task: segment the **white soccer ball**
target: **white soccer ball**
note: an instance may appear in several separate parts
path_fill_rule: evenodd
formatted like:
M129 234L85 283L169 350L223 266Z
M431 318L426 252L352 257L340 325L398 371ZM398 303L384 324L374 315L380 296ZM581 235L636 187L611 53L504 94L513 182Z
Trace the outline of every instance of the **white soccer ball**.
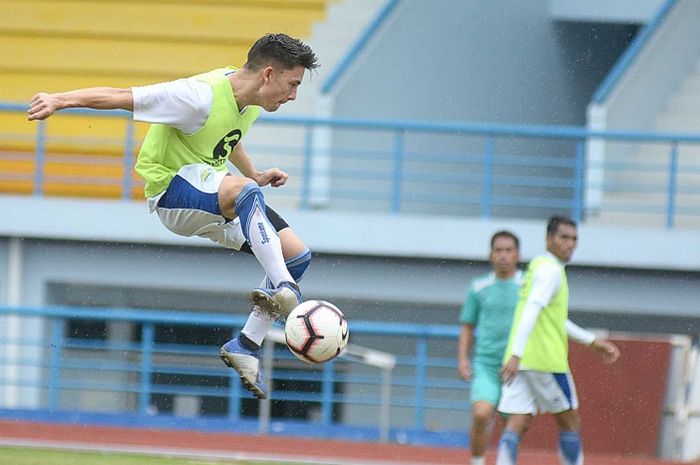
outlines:
M320 300L310 300L302 303L293 309L287 317L285 325L285 336L287 345L292 353L301 360L310 363L321 363L326 362L338 356L346 348L349 332L347 320L341 311L332 303Z

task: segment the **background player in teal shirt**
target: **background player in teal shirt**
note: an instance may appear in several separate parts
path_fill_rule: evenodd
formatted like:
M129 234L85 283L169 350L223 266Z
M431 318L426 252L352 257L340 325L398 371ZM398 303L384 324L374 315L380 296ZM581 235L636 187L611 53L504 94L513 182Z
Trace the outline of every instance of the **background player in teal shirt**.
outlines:
M474 279L470 284L467 297L460 314L461 328L458 349L458 366L460 377L471 382L472 423L470 439L471 443L472 465L483 465L485 452L488 444L489 424L500 397L501 382L499 373L522 281L522 272L517 269L519 257L519 239L510 231L498 231L491 238L489 260L493 269L491 273ZM474 349L474 360L471 364L468 355L473 345Z

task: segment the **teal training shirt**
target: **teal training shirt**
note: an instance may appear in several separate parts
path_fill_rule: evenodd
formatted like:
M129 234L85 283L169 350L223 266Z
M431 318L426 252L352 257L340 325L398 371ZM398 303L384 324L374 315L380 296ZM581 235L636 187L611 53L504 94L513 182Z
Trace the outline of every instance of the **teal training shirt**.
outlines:
M523 280L523 275L522 271L518 271L509 279L498 279L493 272L475 279L470 284L466 300L462 308L459 319L462 324L471 324L475 329L475 341L474 348L475 360L482 363L500 366L507 344L514 313L519 297L519 293Z

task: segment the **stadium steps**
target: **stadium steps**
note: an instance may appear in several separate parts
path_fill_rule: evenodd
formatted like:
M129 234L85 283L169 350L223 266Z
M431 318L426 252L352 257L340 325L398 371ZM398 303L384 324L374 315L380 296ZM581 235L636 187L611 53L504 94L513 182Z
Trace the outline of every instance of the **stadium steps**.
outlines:
M298 93L296 101L282 107L276 114L281 115L314 116L324 117L328 116L322 102L321 87L342 59L384 4L384 0L340 0L329 3L325 21L313 23L311 36L304 39L312 48L318 57L322 67L311 73L307 72ZM276 125L272 126L258 124L253 126L246 136L245 144L259 167L279 166L290 173L289 184L283 189L276 189L266 192L266 196L273 199L275 207L298 206L297 197L289 198L289 192L298 192L301 188L303 165L303 149L306 135L304 129ZM279 155L285 152L293 155L283 158Z
M101 1L73 0L2 0L3 13L0 18L0 101L25 102L38 91L52 92L94 86L129 87L174 79L230 64L239 65L245 62L247 51L255 39L268 32L284 32L297 37L309 37L314 22L324 20L328 3L335 0L204 0L196 3L184 0ZM72 195L92 197L121 197L120 175L107 169L87 180L82 169L72 163L50 160L55 156L90 154L109 158L114 166L121 167L126 124L125 118L99 118L63 114L46 121L47 161L44 192L49 195ZM18 154L32 154L36 139L36 123L26 121L26 115L19 113L0 113L0 152L16 159ZM28 164L4 160L0 175L3 192L27 193L33 191L33 180L26 180ZM142 140L147 128L145 124L135 124L136 140Z
M648 145L634 152L620 155L608 152L604 194L601 204L601 214L588 219L588 223L621 224L630 224L650 226L666 225L667 198L669 182L669 146ZM697 219L700 210L700 147L680 146L679 151L678 174L676 180L675 206L677 214L676 226L700 227L700 219ZM697 220L692 220L693 215Z
M670 148L668 144L642 144L630 149L622 143L608 143L609 149L606 154L605 190L601 204L601 214L589 219L589 223L618 223L650 226L665 225L665 217L669 176ZM697 134L700 123L700 58L692 73L688 74L668 100L663 110L656 116L650 131L681 134ZM676 206L678 214L675 224L681 227L700 227L700 220L696 220L700 210L700 145L680 144L679 149ZM637 213L628 213L622 210L637 210ZM692 210L692 216L683 214Z
M61 153L52 153L47 155L43 165L41 190L44 195L89 198L103 198L116 199L123 198L123 188L122 184L124 168L121 158L108 155ZM13 194L35 194L36 161L33 153L23 152L0 151L0 193ZM129 199L142 199L144 183L132 169L131 174L131 185Z
M127 78L130 84L143 84L186 76L227 64L240 64L244 62L248 48L256 38L269 31L285 32L295 36L309 36L313 22L325 18L325 0L275 1L212 1L192 3L177 0L132 2L67 0L58 2L51 0L5 0L0 18L0 37L5 53L0 54L0 69L4 72L23 73L25 80L33 81L32 91L19 95L12 87L0 89L0 98L4 100L26 99L39 88L50 90L72 88L70 77L76 78L81 86L88 76L95 85L105 85L106 80L112 81L112 77Z

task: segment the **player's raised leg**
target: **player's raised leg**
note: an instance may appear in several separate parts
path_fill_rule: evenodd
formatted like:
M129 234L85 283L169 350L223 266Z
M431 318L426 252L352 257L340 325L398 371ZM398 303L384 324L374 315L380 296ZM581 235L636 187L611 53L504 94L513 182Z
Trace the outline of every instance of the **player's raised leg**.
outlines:
M244 387L252 392L257 397L263 399L267 398L267 391L262 374L260 353L261 345L275 318L270 312L262 311L258 305L254 305L253 309L240 334L235 338L224 344L220 353L222 360L230 367L235 369L239 374ZM278 232L281 241L283 254L288 271L295 281L300 281L309 265L311 260L311 252L301 240L274 211L270 210L267 215L276 228L283 226ZM267 287L272 284L266 275L260 287ZM248 252L249 248L244 246L242 250Z
M263 195L259 186L250 179L228 176L223 180L219 190L219 201L221 210L224 216L231 218L238 216L243 234L254 254L263 268L273 287L255 289L251 294L255 303L264 310L274 314L286 315L303 300L298 286L285 266L280 238L266 215L266 207Z

